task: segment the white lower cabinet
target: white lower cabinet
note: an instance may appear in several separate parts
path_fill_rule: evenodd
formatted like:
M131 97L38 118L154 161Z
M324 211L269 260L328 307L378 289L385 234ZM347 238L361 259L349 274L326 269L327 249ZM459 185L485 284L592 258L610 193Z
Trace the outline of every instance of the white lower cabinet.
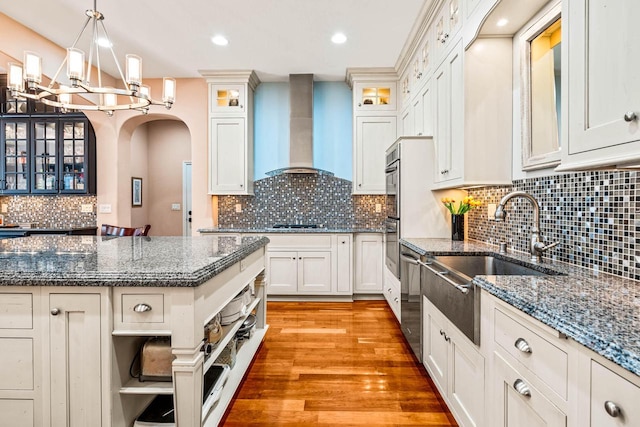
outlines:
M353 258L351 246L352 236L348 234L312 234L306 233L294 234L271 234L267 236L270 240L267 253L267 265L266 270L269 294L287 296L304 295L308 296L351 295L353 286Z
M102 387L102 363L101 339L104 335L101 324L101 294L76 294L56 293L49 295L48 335L50 352L48 356L50 376L50 418L52 426L102 426L102 408L103 404Z
M527 373L520 372L507 363L497 352L494 356L494 382L495 392L492 410L495 417L493 426L498 427L565 427L567 423L567 416L558 408L551 403L540 391L533 387Z
M605 427L640 426L640 381L631 382L595 361L591 359L591 382L589 408L588 413L591 420L583 425L591 427ZM640 380L636 375L635 379Z
M383 294L387 302L395 316L398 321L400 321L401 312L400 287L400 282L393 274L388 268L384 267L384 277Z
M485 399L485 360L479 349L460 332L427 298L423 296L423 362L426 368L458 422L462 426L485 426L485 407L487 403Z
M354 285L354 293L369 293L380 294L383 290L383 258L384 254L383 247L383 238L382 234L370 233L364 234L356 234L354 240L355 278Z
M331 251L324 251L322 252L270 252L267 257L270 280L270 294L321 293L327 293L331 291Z

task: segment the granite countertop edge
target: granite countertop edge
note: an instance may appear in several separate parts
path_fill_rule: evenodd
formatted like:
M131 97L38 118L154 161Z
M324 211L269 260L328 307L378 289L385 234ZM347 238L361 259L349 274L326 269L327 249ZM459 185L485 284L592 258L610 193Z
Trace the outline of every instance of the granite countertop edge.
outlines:
M259 227L249 228L206 228L198 229L197 231L202 234L231 233L248 233L271 234L310 234L333 233L384 233L384 229L380 228L362 228L356 227L334 228L325 227L311 228L285 228Z
M6 274L0 278L0 286L44 286L123 287L197 287L219 274L257 250L267 245L270 240L266 237L258 237L255 241L245 244L240 248L213 261L209 264L192 272L160 272L156 273L148 272L141 273L129 272L105 272L101 273L91 272L71 272L67 271L58 273L54 271L38 272L22 272L18 275L12 276Z
M576 313L564 311L567 293L588 293L592 289L606 288L608 292L616 291L618 287L625 290L636 285L640 288L640 284L633 280L607 274L594 275L587 269L558 262L550 262L541 266L534 266L542 269L547 268L565 274L558 276L515 276L476 276L472 282L487 292L526 314L579 343L607 359L640 377L640 352L635 350L640 347L640 335L630 334L625 326L603 322L608 329L604 331L590 325L598 325L603 320L598 318L599 313L611 311L611 301L602 301L602 307L587 307L579 313L580 321L576 320ZM400 239L401 243L420 254L426 256L461 254L468 255L491 255L507 258L521 264L532 266L527 260L528 255L519 253L499 254L496 246L474 241L454 242L448 239ZM540 286L549 293L541 304L526 298L526 289L519 286L523 284L529 284L533 287ZM638 348L629 350L624 344L630 342ZM583 295L578 295L574 298L579 304ZM557 305L550 303L557 299ZM557 295L552 294L555 288ZM640 295L640 289L635 293ZM593 298L588 300L593 304Z

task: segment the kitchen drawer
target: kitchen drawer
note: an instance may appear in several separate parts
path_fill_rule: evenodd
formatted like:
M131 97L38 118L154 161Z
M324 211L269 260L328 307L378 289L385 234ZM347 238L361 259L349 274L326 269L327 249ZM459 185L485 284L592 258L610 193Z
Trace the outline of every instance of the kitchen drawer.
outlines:
M123 332L130 331L154 331L160 334L169 333L170 326L169 321L169 303L164 299L168 298L164 293L158 292L133 292L129 289L125 291L116 289L114 292L114 331L119 331Z
M549 340L536 333L521 319L516 319L496 307L495 311L494 324L495 342L524 366L539 378L565 401L567 400L568 380L568 354Z
M274 248L278 248L281 250L289 249L296 250L319 249L330 249L332 246L333 235L327 234L316 234L308 233L292 234L285 233L281 234L268 234L269 241L268 250L272 250Z
M33 297L31 293L0 293L0 329L31 329L33 325Z
M596 362L591 360L591 389L590 393L591 399L590 403L591 427L603 427L640 426L640 406L637 405L640 401L640 387L639 387ZM608 413L605 407L607 401L610 407L609 411L615 411L614 407L620 410L616 417L614 412Z
M383 291L384 296L395 315L399 322L400 320L401 309L400 290L399 283L395 283L396 279L385 267L385 281Z

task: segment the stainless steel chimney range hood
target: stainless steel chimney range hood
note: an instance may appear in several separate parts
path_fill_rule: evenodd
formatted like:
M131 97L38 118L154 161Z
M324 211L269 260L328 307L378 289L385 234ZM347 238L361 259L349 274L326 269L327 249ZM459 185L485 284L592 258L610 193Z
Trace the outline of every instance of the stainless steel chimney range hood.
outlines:
M331 172L313 167L313 74L289 74L290 92L290 139L289 166L271 171L266 173L267 176L276 176L284 174L314 174L331 176L335 175Z

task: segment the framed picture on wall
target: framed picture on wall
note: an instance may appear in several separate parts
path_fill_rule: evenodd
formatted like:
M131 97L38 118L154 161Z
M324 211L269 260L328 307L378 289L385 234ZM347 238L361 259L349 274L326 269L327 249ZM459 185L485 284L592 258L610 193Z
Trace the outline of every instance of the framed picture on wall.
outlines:
M142 178L132 177L132 207L142 207Z

